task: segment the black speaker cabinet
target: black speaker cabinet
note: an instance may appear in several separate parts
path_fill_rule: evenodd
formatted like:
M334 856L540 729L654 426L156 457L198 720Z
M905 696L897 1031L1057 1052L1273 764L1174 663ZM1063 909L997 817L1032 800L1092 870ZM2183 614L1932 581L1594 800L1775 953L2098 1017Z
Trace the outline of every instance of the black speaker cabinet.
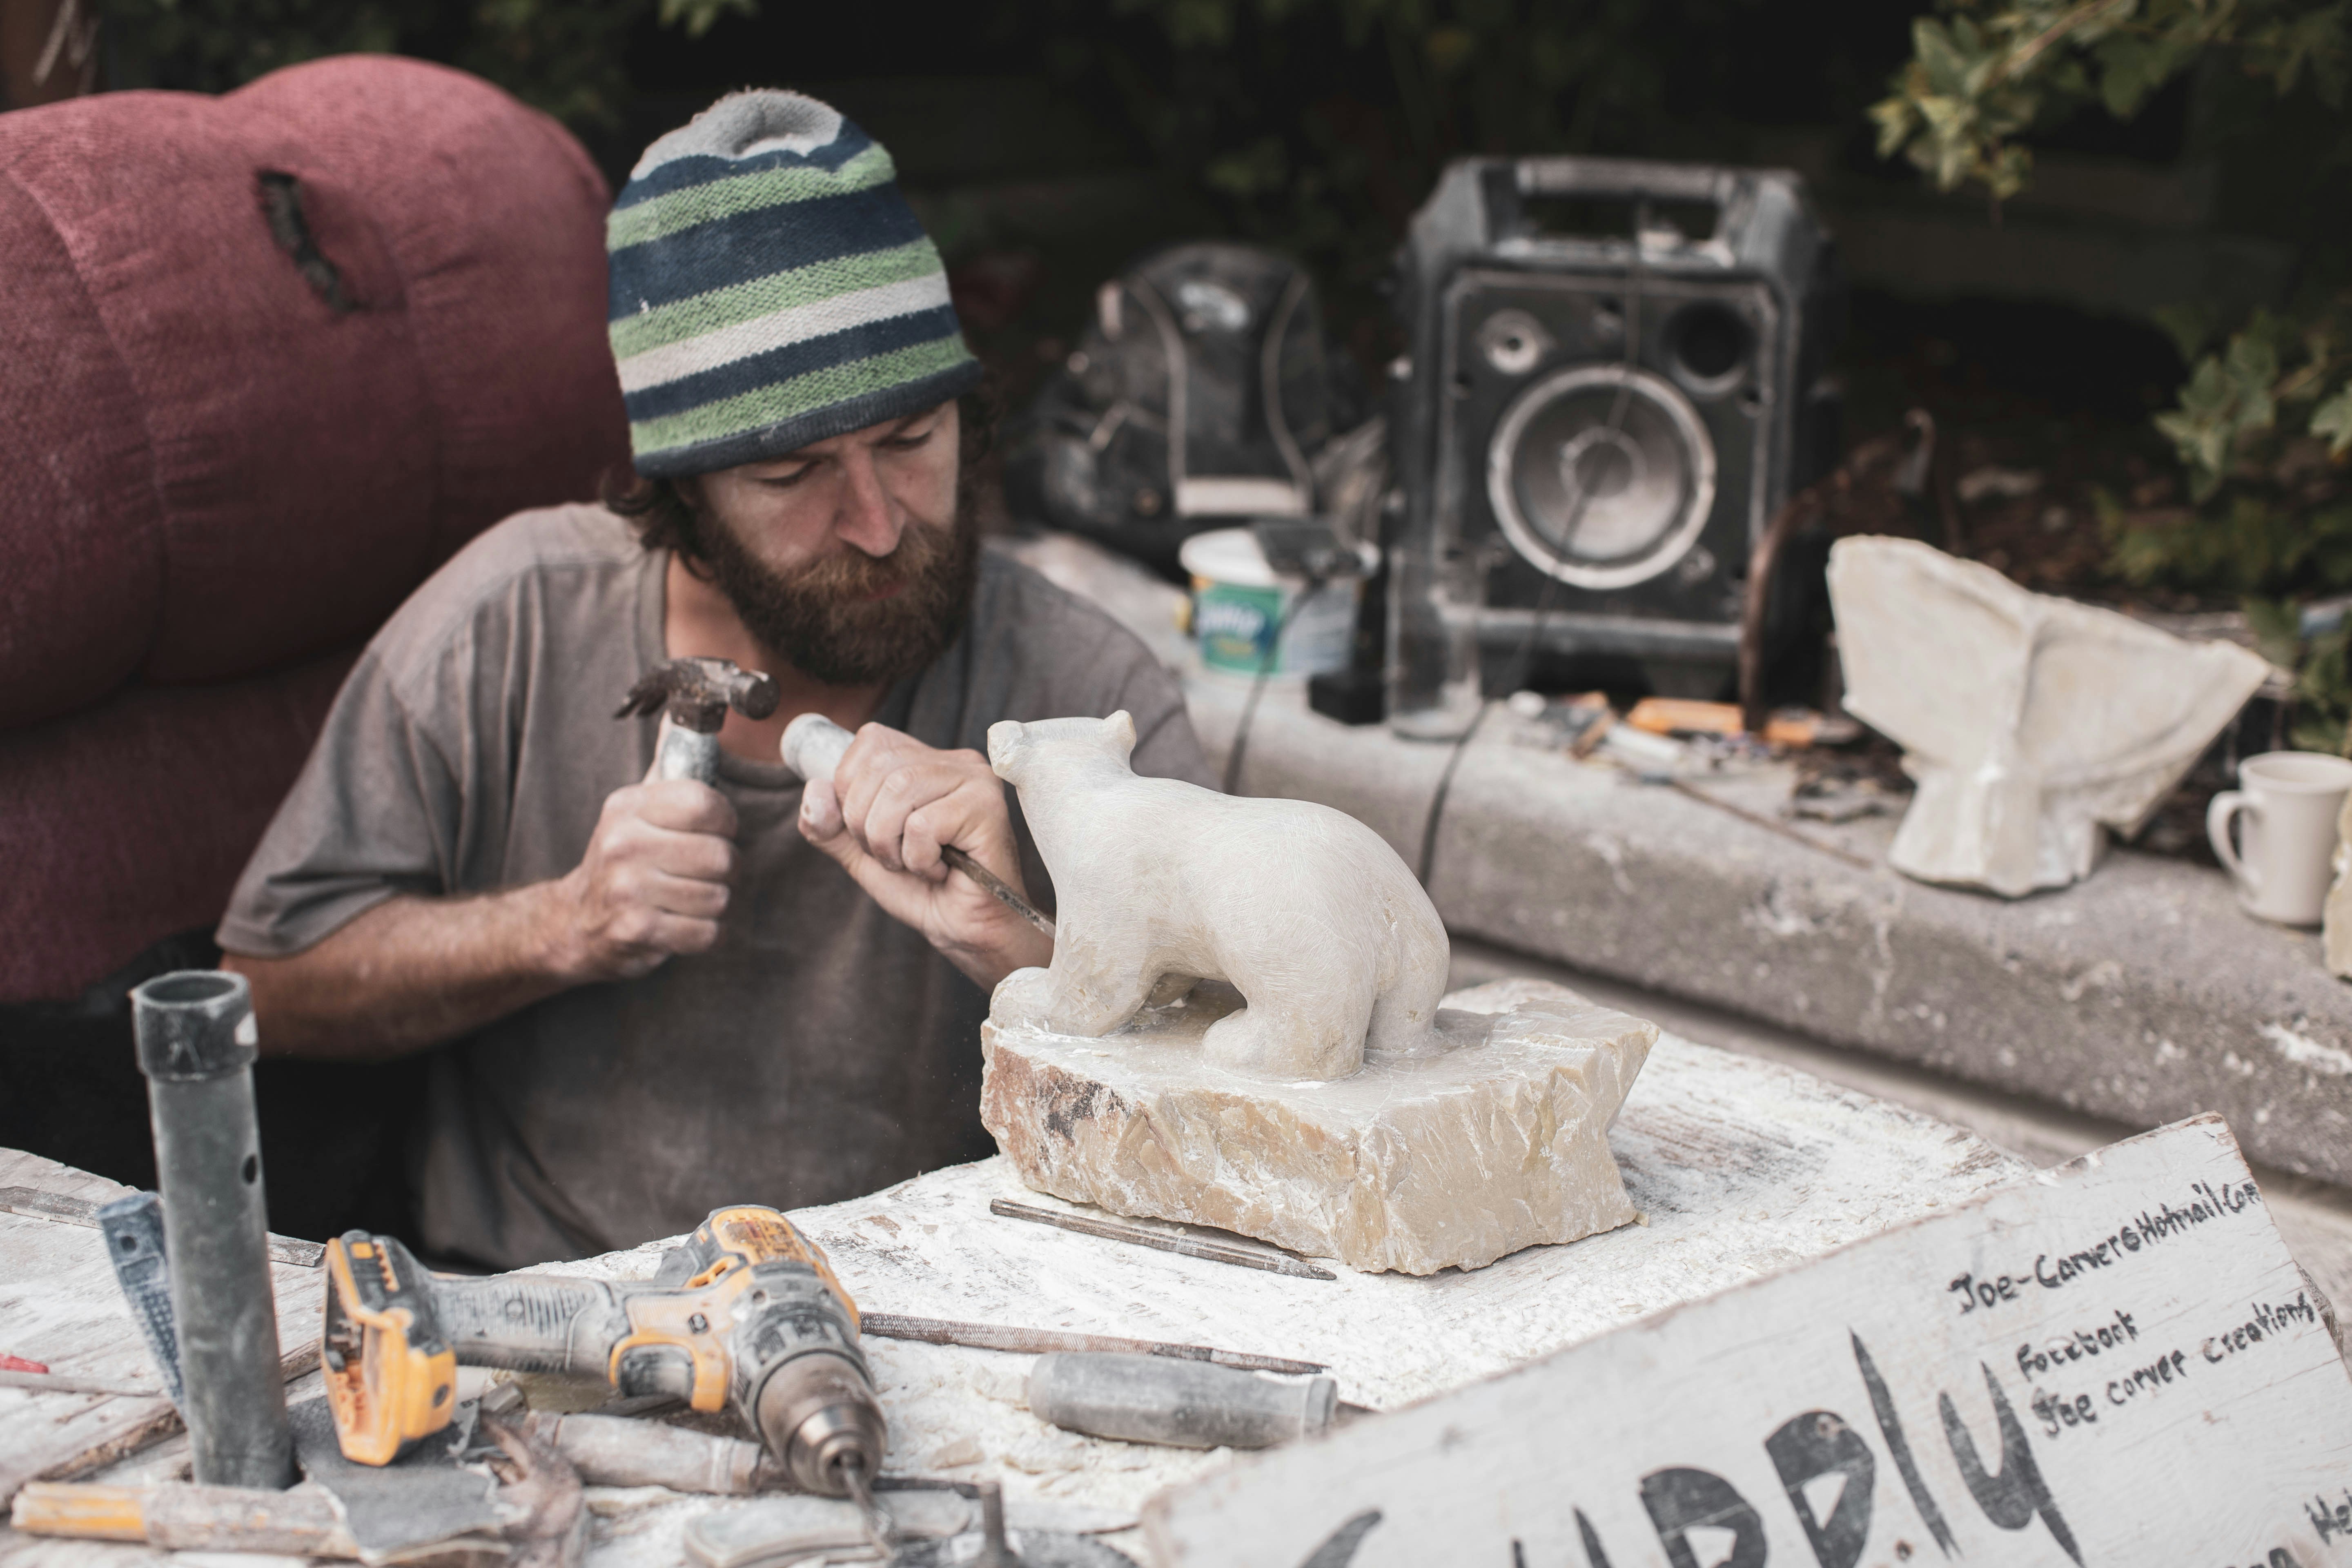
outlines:
M1525 646L1532 629L1545 652L1615 654L1642 660L1656 686L1700 695L1735 661L1748 557L1775 508L1833 456L1835 397L1822 372L1843 310L1834 253L1792 173L1617 160L1556 158L1456 161L1414 220L1402 259L1400 302L1412 337L1396 391L1397 463L1404 494L1398 592L1394 626L1409 641L1414 623L1472 621L1488 655Z

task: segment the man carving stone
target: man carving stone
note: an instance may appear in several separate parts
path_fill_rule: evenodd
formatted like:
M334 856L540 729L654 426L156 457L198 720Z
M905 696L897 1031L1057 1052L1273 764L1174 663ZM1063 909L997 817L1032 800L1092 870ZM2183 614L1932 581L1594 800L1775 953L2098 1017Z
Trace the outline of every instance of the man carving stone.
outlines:
M610 218L611 326L640 482L611 504L521 513L478 539L415 594L362 655L305 770L242 878L218 934L228 966L250 976L265 1051L355 1059L433 1051L420 1161L421 1239L432 1252L507 1268L688 1230L718 1203L823 1204L991 1150L978 1120L978 1026L998 978L1050 958L1050 943L940 858L954 844L1019 889L1037 886L1000 783L977 748L996 721L1132 712L1138 772L1209 782L1175 682L1128 632L1015 564L981 551L959 484L976 430L958 401L978 385L936 251L900 195L885 149L823 103L784 92L734 95L646 151ZM725 658L776 677L783 700L768 721L728 714L719 784L647 781L656 721L614 721L612 710L643 669L687 654ZM783 724L812 710L859 731L832 785L801 786L777 760Z

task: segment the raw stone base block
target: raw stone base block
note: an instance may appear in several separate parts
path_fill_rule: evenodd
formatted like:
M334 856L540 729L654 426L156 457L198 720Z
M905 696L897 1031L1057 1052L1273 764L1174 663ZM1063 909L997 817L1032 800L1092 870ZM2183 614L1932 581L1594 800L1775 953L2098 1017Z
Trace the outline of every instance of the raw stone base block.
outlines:
M1605 1135L1658 1033L1655 1026L1542 981L1496 982L1450 996L1439 1017L1440 1050L1411 1057L1370 1058L1355 1076L1328 1082L1288 1082L1242 1076L1204 1063L1199 1043L1209 1025L1240 1004L1231 988L1204 983L1182 1004L1146 1012L1125 1029L1096 1040L986 1024L982 1121L1030 1187L1121 1215L1221 1227L1362 1270L1426 1275L1448 1267L1478 1268L1528 1246L1570 1242L1633 1219Z

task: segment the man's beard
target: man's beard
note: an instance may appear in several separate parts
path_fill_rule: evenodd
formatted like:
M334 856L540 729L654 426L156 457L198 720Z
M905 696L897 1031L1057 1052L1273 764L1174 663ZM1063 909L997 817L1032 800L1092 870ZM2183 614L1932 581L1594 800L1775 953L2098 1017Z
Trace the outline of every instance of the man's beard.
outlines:
M780 571L760 561L723 521L698 507L701 561L756 639L807 676L833 686L886 685L927 668L952 643L965 624L976 581L979 547L978 529L961 509L944 529L910 521L891 555L876 559L852 547L792 572ZM887 598L873 597L895 586L899 590Z

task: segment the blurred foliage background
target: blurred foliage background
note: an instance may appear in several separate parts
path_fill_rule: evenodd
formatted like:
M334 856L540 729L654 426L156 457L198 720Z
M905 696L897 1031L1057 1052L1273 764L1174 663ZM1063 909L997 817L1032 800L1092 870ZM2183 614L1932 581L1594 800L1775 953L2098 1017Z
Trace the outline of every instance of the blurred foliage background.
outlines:
M1854 437L1892 427L1908 405L1930 406L1950 435L1952 478L1967 482L1971 553L2033 587L2179 611L2237 606L2302 679L2297 739L2339 747L2352 707L2345 632L2328 601L2352 593L2352 207L2351 0L976 0L958 8L802 7L773 0L74 0L102 18L103 86L222 90L296 60L353 49L396 50L475 70L565 121L617 181L644 144L727 88L755 82L809 87L884 137L950 259L974 341L1017 399L1060 354L1095 283L1151 244L1215 231L1297 253L1324 283L1328 314L1370 372L1396 348L1383 283L1393 245L1445 159L1465 153L1580 153L1801 164L1860 279L1845 365ZM2220 234L2212 256L2151 296L2037 290L2032 268L2136 202L2195 210L2141 223L2105 255ZM1932 282L1923 275L1973 247L1977 271Z

